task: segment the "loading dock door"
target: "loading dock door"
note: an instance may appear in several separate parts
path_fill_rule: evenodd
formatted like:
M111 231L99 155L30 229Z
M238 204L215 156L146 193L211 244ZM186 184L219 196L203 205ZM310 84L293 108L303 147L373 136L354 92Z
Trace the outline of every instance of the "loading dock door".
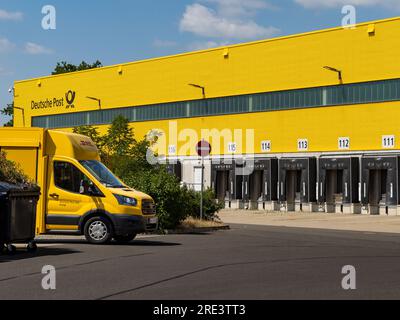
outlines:
M235 199L235 162L225 163L221 160L221 163L212 163L212 178L211 182L212 188L216 193L217 199L221 200L231 200Z
M258 171L254 171L252 175L250 175L249 182L249 190L250 200L253 201L258 201L261 197L262 199L263 191L264 173L263 171L257 170Z
M368 193L369 199L369 204L372 206L377 207L380 205L386 205L387 183L387 174L388 174L387 170L370 170L369 173L369 195Z
M358 192L359 176L359 158L320 158L319 163L318 199L319 203L336 204L342 204L359 203Z
M343 203L344 196L343 191L343 170L327 170L326 175L326 203L330 204Z
M301 177L302 171L300 170L290 170L286 172L286 201L289 203L294 203L301 200Z
M243 200L243 195L247 193L248 189L248 187L247 182L246 184L242 175L237 175L235 181L235 188L236 192L235 193L235 199L241 200L242 198Z
M369 205L373 207L384 206L393 206L398 205L399 201L398 200L398 165L399 157L378 157L374 158L362 158L362 181L361 186L362 192L362 201L363 205Z
M179 180L180 181L182 181L182 163L179 161L175 162L177 163L168 163L166 167L168 172L172 175L176 176Z
M253 163L247 163L247 167L251 169L251 174L243 177L243 199L246 201L250 200L254 202L259 201L276 201L278 196L277 194L278 172L278 160L275 158L262 158L260 159L255 159Z
M228 197L229 199L229 171L218 171L217 174L216 191L216 195L218 200L223 201Z
M316 202L316 158L293 158L291 159L283 159L279 160L279 181L278 185L279 191L279 201L284 202L293 203L297 201L301 203Z

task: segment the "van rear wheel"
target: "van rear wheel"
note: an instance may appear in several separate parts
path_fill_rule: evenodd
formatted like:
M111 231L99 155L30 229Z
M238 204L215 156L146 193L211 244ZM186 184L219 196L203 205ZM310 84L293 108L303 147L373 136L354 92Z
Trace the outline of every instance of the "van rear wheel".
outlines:
M88 242L95 244L106 244L110 242L112 238L112 226L108 219L101 217L95 217L90 219L86 222L84 230L84 234Z
M117 243L124 244L128 243L135 239L137 235L136 233L131 233L133 234L124 235L114 236L114 239Z

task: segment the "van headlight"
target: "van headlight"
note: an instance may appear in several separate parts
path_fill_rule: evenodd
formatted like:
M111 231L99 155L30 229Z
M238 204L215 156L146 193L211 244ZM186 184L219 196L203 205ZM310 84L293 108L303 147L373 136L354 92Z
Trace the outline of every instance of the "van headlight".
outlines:
M129 206L131 206L136 207L138 203L137 199L124 196L120 195L118 195L114 194L115 197L120 205Z

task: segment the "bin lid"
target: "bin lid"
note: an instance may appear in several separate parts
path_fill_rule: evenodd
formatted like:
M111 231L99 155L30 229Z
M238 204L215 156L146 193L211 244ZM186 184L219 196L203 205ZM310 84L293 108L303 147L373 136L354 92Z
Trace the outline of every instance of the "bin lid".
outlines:
M10 184L6 182L0 182L0 192L7 192L11 190L19 189L20 190L20 188L18 188L18 186L11 184Z
M0 193L6 193L10 191L36 191L34 192L40 191L40 188L36 186L32 186L21 184L18 185L12 184L5 182L0 182Z

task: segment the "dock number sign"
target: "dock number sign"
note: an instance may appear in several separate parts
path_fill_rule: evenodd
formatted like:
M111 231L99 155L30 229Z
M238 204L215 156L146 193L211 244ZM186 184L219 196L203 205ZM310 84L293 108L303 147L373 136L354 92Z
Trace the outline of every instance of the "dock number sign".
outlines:
M199 141L196 147L196 151L199 156L202 157L206 157L210 155L212 150L211 144L208 142L204 140L200 141Z

